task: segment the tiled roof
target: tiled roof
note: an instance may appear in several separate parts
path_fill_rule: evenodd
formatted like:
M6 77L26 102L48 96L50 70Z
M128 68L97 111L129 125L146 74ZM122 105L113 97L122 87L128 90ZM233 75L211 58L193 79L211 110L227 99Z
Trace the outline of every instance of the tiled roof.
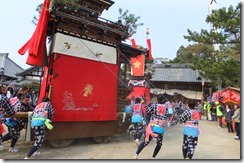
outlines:
M155 69L154 73L152 76L151 81L158 81L177 82L202 82L200 77L200 81L199 78L200 76L198 71L196 70L191 69L187 64L156 64L158 65L154 65Z
M22 68L9 58L8 57L8 53L0 53L0 71L1 75L5 76L12 77L16 78L16 74L24 70L22 69L24 68Z

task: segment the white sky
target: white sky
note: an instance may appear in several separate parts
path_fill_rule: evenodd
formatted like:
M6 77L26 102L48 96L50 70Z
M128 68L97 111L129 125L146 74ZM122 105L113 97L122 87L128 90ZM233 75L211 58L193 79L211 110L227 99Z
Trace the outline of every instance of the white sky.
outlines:
M184 39L183 36L188 34L187 29L198 32L202 29L209 29L210 25L205 22L207 16L209 11L209 5L212 0L125 0L114 0L115 3L106 11L102 15L103 18L113 21L117 21L119 16L119 7L124 10L128 9L130 14L131 13L141 17L138 23L144 23L143 26L138 27L137 33L132 37L135 38L137 44L146 47L146 29L149 28L150 33L148 37L151 39L153 58L158 57L172 59L176 57L176 52L181 45L186 46L191 43ZM35 25L31 22L33 17L38 14L35 10L38 5L44 2L44 0L26 0L22 1L18 0L0 0L0 53L9 53L9 58L11 59L23 68L31 67L25 63L28 54L27 53L23 56L18 54L18 50L30 39L35 29ZM217 4L213 3L212 7L217 8L228 7L231 5L235 8L238 3L242 1L239 0L216 0ZM125 41L130 44L129 40Z

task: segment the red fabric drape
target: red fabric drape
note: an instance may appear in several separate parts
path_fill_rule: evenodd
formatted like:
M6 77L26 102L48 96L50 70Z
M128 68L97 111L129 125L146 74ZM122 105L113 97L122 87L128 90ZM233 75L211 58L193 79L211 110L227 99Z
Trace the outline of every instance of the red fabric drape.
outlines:
M147 39L148 51L149 51L148 54L149 52L148 60L153 60L152 53L151 40L149 39Z
M48 84L52 86L52 103L55 110L55 114L53 118L53 122L60 122L83 121L100 121L117 120L117 86L118 80L113 74L118 74L118 65L112 64L106 64L105 67L103 63L86 59L79 58L66 55L58 54L60 57L54 62L53 69L53 75L55 76L50 84ZM112 75L111 70L113 73Z
M137 48L137 46L134 38L132 39L131 40L132 46L133 48Z
M144 76L144 72L145 60L145 56L143 55L138 55L137 57L131 58L131 75L134 76Z
M49 15L49 8L50 0L45 0L42 9L38 23L34 32L32 36L18 51L19 54L23 55L26 53L27 49L29 54L26 62L27 64L35 66L43 66L47 63L46 58L46 36L48 23Z

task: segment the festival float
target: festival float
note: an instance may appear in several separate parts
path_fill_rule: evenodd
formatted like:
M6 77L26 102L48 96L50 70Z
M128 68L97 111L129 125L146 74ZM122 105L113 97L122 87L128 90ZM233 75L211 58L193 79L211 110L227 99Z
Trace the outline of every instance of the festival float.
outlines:
M133 91L128 86L129 79L126 72L131 64L131 59L140 57L144 58L143 63L149 57L148 50L142 50L123 43L122 42L130 37L128 32L128 28L120 23L111 21L100 17L102 12L109 9L114 2L110 0L79 0L76 6L48 0L45 0L42 9L36 29L29 41L18 50L19 54L23 55L28 52L26 63L33 66L39 66L42 70L42 79L40 88L39 101L44 97L49 97L55 110L55 114L52 121L53 125L53 129L46 132L46 138L53 147L64 147L69 145L77 138L91 137L98 143L107 143L113 135L123 132L129 126L130 122L125 123L123 111L128 95ZM49 48L47 48L47 41L48 39ZM141 74L139 80L144 77ZM31 138L33 141L33 134Z

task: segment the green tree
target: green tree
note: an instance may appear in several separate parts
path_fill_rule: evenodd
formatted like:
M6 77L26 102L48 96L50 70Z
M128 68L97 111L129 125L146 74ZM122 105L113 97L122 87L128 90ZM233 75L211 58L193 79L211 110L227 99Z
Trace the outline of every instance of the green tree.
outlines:
M187 47L181 46L177 51L176 57L173 61L173 62L178 63L192 63L199 58L208 59L212 54L214 50L215 49L211 46L200 43L198 44L188 45Z
M35 25L37 25L37 21L38 22L41 11L43 4L42 2L41 4L39 4L36 8L36 12L38 12L38 16L33 16L32 23Z
M196 43L187 47L181 46L177 52L177 56L174 60L179 62L183 62L192 63L192 68L199 70L201 76L206 79L210 79L215 86L222 84L222 87L233 86L240 87L240 23L240 5L239 3L235 9L231 6L227 9L223 8L212 11L212 14L207 16L206 21L207 23L211 23L213 27L210 31L204 30L202 29L200 33L194 32L188 29L188 35L183 38Z
M121 8L119 8L119 16L118 18L120 23L128 28L128 32L130 36L131 36L136 33L136 31L139 26L143 26L145 24L143 23L138 23L138 22L140 18L140 16L137 16L134 14L129 13L129 10L122 11L124 10Z

